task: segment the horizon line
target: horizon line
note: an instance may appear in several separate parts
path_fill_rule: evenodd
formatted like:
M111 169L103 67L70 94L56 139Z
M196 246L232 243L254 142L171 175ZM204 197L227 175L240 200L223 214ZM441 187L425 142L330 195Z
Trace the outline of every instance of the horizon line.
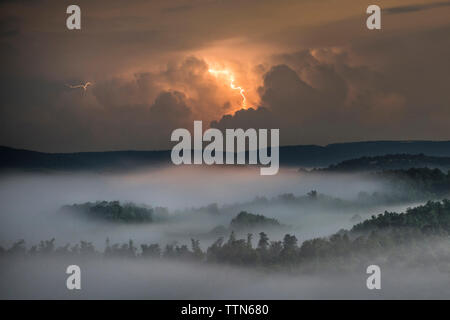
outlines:
M418 143L422 142L431 143L450 143L450 140L420 140L414 139L416 140L364 140L356 141L340 142L330 143L325 145L315 144L292 144L280 145L279 148L300 147L319 147L324 148L335 145L351 144L374 143ZM102 153L125 152L170 152L171 148L155 150L157 149L127 149L107 150L85 151L77 151L57 152L41 151L30 149L7 146L8 145L0 145L0 148L10 149L18 151L23 151L39 153L44 154L68 154L91 153ZM247 152L251 150L246 150Z

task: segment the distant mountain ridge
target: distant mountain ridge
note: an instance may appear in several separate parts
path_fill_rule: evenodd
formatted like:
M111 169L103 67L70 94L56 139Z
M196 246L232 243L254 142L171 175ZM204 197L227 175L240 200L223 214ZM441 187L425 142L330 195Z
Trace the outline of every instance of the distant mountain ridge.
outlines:
M450 170L450 157L444 157L428 156L423 154L390 154L382 156L367 157L367 156L343 161L332 165L324 169L319 169L320 171L337 172L351 172L374 171L394 170L416 168L436 168L445 172Z
M96 152L62 153L46 153L34 151L16 149L7 147L0 147L0 171L16 170L37 171L76 171L80 170L97 171L120 170L130 170L147 166L167 165L171 164L170 155L170 150L160 151L118 151ZM323 167L354 158L380 156L388 154L423 154L428 156L445 157L450 157L450 141L373 141L369 142L336 143L325 146L312 145L280 146L280 166L309 167Z
M77 171L81 170L94 171L123 170L128 170L141 167L168 164L170 160L170 151L118 151L96 152L62 153L48 153L10 148L0 146L0 171L16 170L35 171Z

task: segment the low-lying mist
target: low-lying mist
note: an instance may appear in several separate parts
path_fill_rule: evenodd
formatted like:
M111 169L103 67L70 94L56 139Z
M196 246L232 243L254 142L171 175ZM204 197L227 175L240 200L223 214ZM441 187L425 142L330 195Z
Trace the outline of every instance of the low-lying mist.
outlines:
M113 241L125 241L131 238L139 242L170 241L179 240L178 235L200 235L208 232L218 225L228 225L233 216L244 210L278 219L282 223L304 232L304 237L335 232L337 228L351 226L350 218L355 214L365 215L366 211L355 208L352 212L317 206L292 206L276 203L269 206L252 203L255 197L272 198L284 193L291 193L295 195L304 195L314 189L327 195L350 200L355 198L361 190L369 193L383 190L383 184L360 175L323 175L301 174L295 170L285 169L275 176L260 176L256 168L171 167L123 174L23 174L3 176L0 180L0 216L1 222L0 245L9 245L17 239L25 239L28 243L55 237L57 243L74 242L81 240L103 243L108 236ZM128 225L90 221L58 212L63 205L88 202L94 202L99 200L129 202L151 206L167 207L176 218L163 223L134 225ZM206 206L214 202L228 214L201 214L195 209Z
M0 276L0 299L445 299L450 297L450 286L448 286L448 275L433 268L393 268L382 264L381 290L368 290L366 286L367 275L364 266L350 273L333 272L316 274L301 274L271 273L227 266L203 265L192 263L169 261L137 261L121 259L96 260L84 260L45 258L29 258L6 261L0 261L2 272ZM82 271L81 290L67 291L65 284L67 276L65 270L69 264L78 264Z
M260 176L257 168L169 167L124 174L52 173L3 175L0 179L0 247L8 248L19 239L25 239L27 249L43 240L55 238L55 247L78 243L81 239L93 243L96 249L104 251L106 239L112 244L133 240L135 245L158 243L163 249L166 244L189 244L192 238L200 240L200 247L204 251L221 236L228 238L232 229L230 223L240 212L245 211L279 221L278 228L263 227L253 230L236 230L236 237L245 238L248 232L255 232L254 247L259 232L264 231L272 241L281 241L286 233L294 235L299 241L328 236L385 210L401 212L422 201L385 201L378 195L391 192L393 187L367 174L306 173L291 169L281 169L277 176ZM429 266L421 268L398 268L388 263L389 257L377 258L383 268L383 291L367 291L365 267L361 266L351 272L340 273L341 265L332 266L324 272L312 274L250 268L176 260L161 260L144 259L138 254L136 258L65 256L0 256L0 298L61 298L78 299L93 298L176 299L246 299L357 298L440 298L449 296L448 273ZM62 211L62 206L90 202L115 200L125 203L129 202L149 208L165 207L169 213L166 220L143 223L125 223L95 219ZM76 293L65 288L66 269L69 264L78 264L83 272L82 289ZM220 227L224 234L216 233Z

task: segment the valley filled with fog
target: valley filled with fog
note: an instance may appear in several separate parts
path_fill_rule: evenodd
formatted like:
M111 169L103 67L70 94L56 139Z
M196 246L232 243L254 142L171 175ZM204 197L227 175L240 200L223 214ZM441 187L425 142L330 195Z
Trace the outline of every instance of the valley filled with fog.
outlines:
M126 241L131 238L139 242L174 241L178 234L206 233L218 225L228 225L231 219L243 210L275 218L284 224L292 227L298 237L324 236L352 225L351 218L356 214L364 217L386 210L400 210L411 204L392 205L388 208L382 204L367 208L358 206L348 209L328 207L313 203L301 206L294 206L282 201L270 205L253 203L256 197L272 198L291 193L296 196L304 196L313 189L326 195L350 201L355 200L360 192L370 193L387 191L384 183L356 174L309 175L300 173L293 169L282 169L279 174L273 177L260 176L257 168L201 168L175 167L165 169L144 171L127 174L30 174L10 175L0 179L0 218L2 222L0 239L1 245L7 245L19 239L34 242L55 237L60 244L82 240L92 241L102 245L107 237L114 241ZM59 210L62 206L70 204L100 201L111 201L130 202L155 207L166 207L169 212L169 220L160 223L143 225L120 225L88 220L63 214ZM212 204L217 204L217 208L223 212L208 214L207 210L200 209Z
M382 290L367 290L366 281L368 276L363 268L353 273L338 273L304 274L296 275L281 273L270 273L227 266L215 266L178 262L142 261L128 261L123 259L78 261L63 259L45 259L35 258L25 261L21 260L8 262L2 266L3 271L0 284L1 292L0 297L6 299L180 299L362 299L448 299L450 292L448 274L432 268L424 269L390 269L382 266ZM82 271L81 290L68 291L65 285L66 279L65 269L69 263L78 263Z
M4 174L0 180L0 246L8 253L19 247L35 252L44 252L46 247L56 248L84 241L102 253L108 245L128 243L138 248L143 244L158 244L163 252L168 245L177 252L182 245L190 246L192 239L196 239L203 254L220 238L231 243L231 237L247 239L247 245L256 250L260 233L264 232L272 242L281 242L286 234L294 235L299 247L308 239L328 237L385 211L401 212L439 197L429 196L405 196L410 191L377 176L366 173L309 172L291 168L282 168L277 176L260 176L258 167L169 167L123 173L36 173ZM363 265L348 267L346 260L337 260L316 272L300 272L291 266L287 268L237 265L230 263L191 261L180 259L144 259L120 257L37 255L29 254L25 257L9 256L1 257L0 298L127 298L150 299L215 299L382 298L442 298L450 296L448 269L427 264L409 269L392 263L388 256L378 255L371 262L366 256L361 261L383 265L383 291L369 291L366 286L366 271ZM96 207L101 200L107 208L115 200L122 206L128 203L162 213L161 217L145 223L108 221L62 209L75 208L78 203ZM70 293L65 286L65 268L70 264L80 265L83 273L83 290ZM239 225L238 216L242 211L245 219L261 219L265 224ZM432 247L447 248L449 244L441 238L433 239ZM402 249L405 255L420 255L416 248L406 246ZM45 245L40 241L53 239Z

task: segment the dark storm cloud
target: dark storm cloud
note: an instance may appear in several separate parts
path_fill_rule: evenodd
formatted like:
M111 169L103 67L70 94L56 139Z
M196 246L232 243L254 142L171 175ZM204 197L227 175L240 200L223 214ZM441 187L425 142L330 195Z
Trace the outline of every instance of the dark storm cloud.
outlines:
M47 151L59 150L63 152L82 150L166 149L169 145L171 131L179 127L188 127L192 122L192 111L186 104L186 98L183 93L175 91L159 91L152 103L146 103L144 99L139 99L146 87L139 89L127 83L115 82L104 84L95 84L84 92L82 89L69 89L61 83L48 82L40 80L19 78L15 79L7 79L3 78L1 82L4 87L1 97L3 107L0 110L0 134L3 139L10 142L14 146L25 146L26 148ZM117 95L111 98L106 92L118 91Z
M165 8L162 9L162 12L169 13L175 13L182 12L190 10L194 8L194 5L190 4L187 4L183 5L177 6Z
M0 84L3 89L0 93L2 103L0 125L1 138L13 145L26 148L49 151L105 150L130 149L166 149L171 146L170 135L173 130L181 127L190 128L194 119L205 119L210 122L218 112L222 112L226 98L221 97L214 78L208 74L206 62L195 57L188 57L182 61L170 63L162 70L155 72L139 72L130 77L117 77L95 82L84 91L80 88L72 89L66 85L82 83L83 79L74 78L63 81L57 81L6 75L0 76Z
M281 142L285 144L322 143L350 140L391 139L450 139L448 127L450 98L448 89L450 45L447 2L435 2L419 5L406 2L392 1L383 20L383 32L370 32L365 27L364 8L354 5L354 1L203 1L92 1L79 0L82 11L82 30L72 32L65 29L66 3L48 0L39 2L23 1L3 1L0 16L0 58L2 62L0 114L0 144L46 151L71 151L121 149L152 149L169 147L169 128L180 127L190 128L195 118L219 127L281 127ZM230 67L251 98L248 109L230 115L241 103L239 94L234 97L226 80L215 78L208 74L208 63ZM83 83L87 81L95 83L85 91L68 89L65 85ZM420 22L412 21L400 12L420 12Z
M437 2L433 3L423 4L414 5L410 5L394 7L383 9L383 11L392 14L398 14L414 12L436 8L448 6L450 6L450 2Z
M280 138L282 144L326 143L330 141L344 141L389 139L393 136L404 139L437 139L448 135L448 121L450 117L450 95L445 86L448 81L449 60L438 58L450 54L450 39L444 35L450 32L448 27L427 31L422 31L408 35L386 36L376 42L376 47L372 41L362 41L344 49L325 49L305 50L295 53L275 56L273 61L281 64L272 67L264 76L264 83L259 89L261 100L261 108L254 110L242 110L233 116L225 116L219 121L213 122L212 126L220 128L235 127L280 128ZM359 65L355 65L354 60L359 60ZM415 47L418 42L421 46Z
M5 17L0 20L0 39L5 38L13 37L18 35L20 31L19 26L19 20L15 17Z

